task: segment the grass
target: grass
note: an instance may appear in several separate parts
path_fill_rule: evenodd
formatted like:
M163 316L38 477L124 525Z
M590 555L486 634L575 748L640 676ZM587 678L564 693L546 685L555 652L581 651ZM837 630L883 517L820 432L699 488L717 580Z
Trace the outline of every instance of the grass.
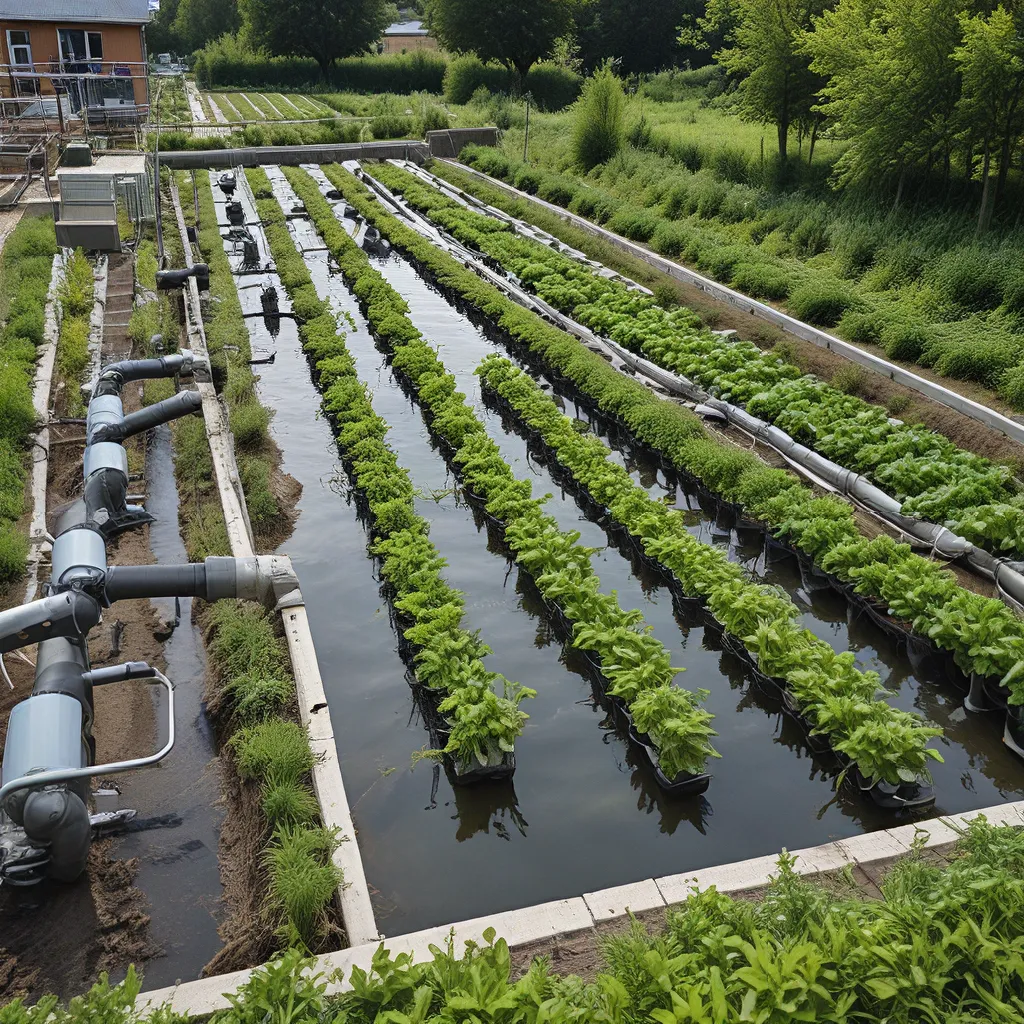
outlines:
M57 345L56 366L57 380L62 387L57 404L61 414L78 417L85 415L85 404L80 390L89 364L89 350L90 320L94 299L94 285L92 267L81 249L76 249L65 263L57 292L61 317Z
M281 943L317 948L328 932L328 908L342 879L330 858L337 843L332 833L321 826L319 807L309 783L315 760L306 732L293 720L294 688L283 643L271 615L255 603L224 601L210 607L204 615L210 627L208 650L219 680L209 703L214 717L234 728L226 745L239 777L257 786L268 832L263 851L263 864L267 874L267 909Z
M28 549L27 538L17 523L24 510L24 488L27 442L37 421L31 397L37 347L43 342L46 301L51 279L53 257L57 250L53 222L50 218L23 218L7 239L0 257L0 431L0 583L20 577L24 572Z

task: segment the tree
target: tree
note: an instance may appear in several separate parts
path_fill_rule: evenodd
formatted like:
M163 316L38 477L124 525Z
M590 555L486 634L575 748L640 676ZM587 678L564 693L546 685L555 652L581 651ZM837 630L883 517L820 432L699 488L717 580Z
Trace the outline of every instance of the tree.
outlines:
M325 77L337 59L366 52L380 40L384 30L397 16L397 8L384 0L238 0L245 36L252 46L267 50L271 55L309 57L316 61Z
M979 231L987 230L991 217L992 207L1002 196L1013 153L1024 129L1024 42L1012 15L1000 5L989 17L961 15L960 20L964 42L953 51L953 59L961 77L961 94L957 107L957 117L966 136L972 141L979 140L982 147L982 179L983 185L978 224ZM994 197L991 188L991 167L993 154L998 149L998 179Z
M515 74L517 88L521 91L531 67L551 52L556 41L573 29L574 14L589 0L490 0L484 4L479 0L426 0L427 19L430 30L444 48L454 53L474 53L483 61L497 61Z
M918 167L929 168L942 159L948 172L955 135L954 115L959 91L959 77L952 56L962 34L959 19L965 0L840 0L835 9L820 16L802 46L811 59L811 69L825 77L822 109L833 120L836 135L850 142L836 167L841 183L897 179L896 202L900 200L907 171Z
M774 124L777 129L779 154L783 161L787 158L789 129L793 125L816 126L815 106L823 79L810 68L810 58L802 48L802 40L814 17L821 14L827 5L826 0L708 0L706 17L698 22L707 33L727 25L726 45L715 54L715 59L731 74L739 77L740 114L747 119L764 124Z
M674 64L680 52L678 32L686 14L693 6L692 0L646 0L642 4L632 0L595 0L580 10L577 20L578 39L585 67L592 70L608 58L617 58L622 73L631 74L657 71Z
M174 24L180 0L161 0L160 8L146 27L146 41L147 49L150 55L161 53L176 53L184 51L183 45L174 28Z
M193 52L202 48L209 42L229 32L237 32L241 23L238 9L237 0L218 0L214 2L207 0L176 0L177 13L173 23L174 32L184 49Z

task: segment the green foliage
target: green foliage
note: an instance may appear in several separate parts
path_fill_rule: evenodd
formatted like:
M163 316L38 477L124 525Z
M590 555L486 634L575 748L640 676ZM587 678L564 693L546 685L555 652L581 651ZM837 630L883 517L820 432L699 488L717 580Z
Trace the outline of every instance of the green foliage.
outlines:
M328 931L326 911L342 879L331 858L339 842L332 832L323 828L281 825L276 830L264 856L270 880L269 908L278 920L278 935L284 943L293 944L300 943L308 948L317 946Z
M214 1014L210 1024L300 1024L329 1020L338 1024L443 1024L460 1021L638 1024L730 1024L744 1020L783 1024L793 1021L969 1024L984 1021L1019 1022L1022 989L1015 949L1020 940L1020 877L1024 864L1024 837L1018 827L990 825L982 815L967 826L946 865L915 852L894 864L882 881L883 899L865 899L861 893L797 875L794 858L784 851L761 898L733 897L713 888L688 893L654 929L634 920L630 929L605 936L600 948L602 970L590 981L556 974L546 957L514 970L508 944L491 929L456 950L454 937L430 949L431 958L414 963L410 953L391 954L383 941L366 967L354 966L337 994L327 997L327 979L295 948L250 973L242 987L228 994L230 1009ZM5 1024L184 1024L165 1009L134 1011L140 984L132 969L122 984L111 988L106 977L66 1009L50 996L27 1008L18 999L1 1010ZM269 867L285 866L296 884L280 892L277 910L286 905L314 935L321 925L309 894L328 883L319 877L333 841L328 835L280 830Z
M324 77L338 59L363 54L378 41L394 15L394 7L384 0L329 0L325 3L314 0L239 0L238 6L245 40L256 50L262 50L275 56L313 58Z
M625 95L620 81L614 73L611 65L607 64L585 83L580 98L575 105L571 149L575 162L586 171L606 162L620 150L624 141ZM647 238L653 234L653 224Z
M838 323L844 314L856 301L854 294L848 285L836 279L831 279L822 275L797 286L790 295L788 305L793 314L799 318L820 326L831 327Z
M314 758L306 735L296 723L272 717L256 725L245 727L231 737L230 744L234 752L239 773L244 779L252 779L271 786L297 783L309 774L313 768Z
M514 92L515 83L513 73L500 64L486 64L475 55L467 54L450 59L444 72L443 90L446 100L453 104L467 104L474 100L482 89L492 96L504 96ZM532 67L527 75L525 90L540 109L552 111L559 110L571 104L579 94L582 83L580 76L550 63L541 62ZM508 128L507 123L498 127Z

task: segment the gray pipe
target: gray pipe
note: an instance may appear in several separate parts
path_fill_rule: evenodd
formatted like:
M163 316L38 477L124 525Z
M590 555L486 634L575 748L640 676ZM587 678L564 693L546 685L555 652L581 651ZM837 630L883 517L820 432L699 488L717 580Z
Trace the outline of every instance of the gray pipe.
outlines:
M199 411L203 405L201 395L196 391L182 391L172 397L124 416L117 422L104 422L95 424L88 440L90 444L108 442L120 443L126 439L160 425Z
M153 359L135 360L125 360L102 367L99 379L93 393L93 398L108 395L119 394L124 384L133 381L175 376L179 374L187 374L192 371L195 360L192 351L182 350L178 353Z
M91 821L87 806L73 789L57 789L30 790L25 800L22 814L25 833L33 842L49 845L48 875L58 881L71 882L78 878L86 868L91 838Z

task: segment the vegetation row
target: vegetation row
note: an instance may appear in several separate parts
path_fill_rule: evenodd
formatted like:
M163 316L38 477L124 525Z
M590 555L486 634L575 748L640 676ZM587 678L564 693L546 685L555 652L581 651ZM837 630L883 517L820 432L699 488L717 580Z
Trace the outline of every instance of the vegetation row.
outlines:
M860 1021L902 1024L933 1020L949 1024L999 1020L1012 1024L1024 1022L1024 984L1020 978L1018 942L1023 922L1024 833L1012 826L994 827L980 818L969 825L945 863L917 853L895 864L881 881L881 899L866 898L844 879L824 884L795 875L792 859L783 854L771 883L757 899L732 897L713 889L691 893L654 928L637 922L627 931L600 938L598 968L591 980L557 973L548 958L535 958L524 973L514 968L507 943L488 929L483 942L456 949L453 939L431 949L432 958L416 964L408 953L391 955L383 942L369 969L355 968L343 979L317 973L315 964L292 950L254 973L244 986L229 995L231 1007L213 1016L211 1024L251 1024L272 1019L280 1024L413 1024L488 1021L498 1024L573 1024L588 1021L622 1024L730 1024L743 1021L783 1024L798 1020L846 1024ZM116 988L104 976L91 992L62 1007L52 996L29 1008L17 1001L4 1008L5 1024L183 1024L185 1019L165 1009L135 1010L140 983L134 972ZM347 981L343 994L327 995L328 981Z
M998 553L1024 554L1024 494L1019 495L1011 470L958 448L942 435L921 426L894 422L887 411L837 389L749 342L728 340L709 332L692 312L682 307L664 308L651 298L617 281L611 281L547 246L515 234L508 223L471 211L398 167L384 164L374 174L465 244L485 253L551 304L593 330L675 372L696 381L718 397L740 405L833 460L868 477L903 503L904 514L945 524L968 539Z
M446 563L429 537L429 523L415 511L414 487L387 441L388 424L375 414L368 391L361 382L330 303L318 297L307 267L290 236L283 213L261 168L246 170L280 278L301 321L300 334L303 346L313 365L325 409L337 427L337 439L354 483L367 500L372 522L372 551L381 561L381 574L393 590L393 604L405 626L402 634L413 648L415 680L443 697L438 709L451 727L444 753L451 756L458 774L500 765L504 754L511 754L528 716L518 706L535 693L488 669L483 660L492 652L478 635L464 628L464 595L450 586L442 574ZM401 310L390 310L387 298L374 302L368 289L378 284L358 246L341 243L339 235L347 236L323 201L336 233L321 215L318 223L349 282L378 319L401 316ZM296 173L293 187L313 204L304 181Z
M514 302L417 233L383 211L365 192L349 200L394 243L428 268L435 279L476 307L550 368L571 382L603 411L620 420L633 435L725 500L740 504L751 517L766 523L777 537L792 544L823 569L853 586L857 594L880 603L888 613L951 654L963 672L998 678L1009 688L1014 703L1024 703L1024 625L1004 603L962 588L953 574L885 535L869 540L860 533L849 504L833 497L819 497L786 471L768 470L755 455L706 437L692 415L675 404L663 401L638 382L622 374L570 336Z
M671 683L680 670L671 666L669 653L644 622L639 610L623 610L614 591L605 595L591 563L592 550L579 544L580 533L560 531L556 520L542 511L544 499L533 498L531 482L517 479L432 348L408 319L408 307L342 227L310 176L301 170L287 169L286 173L352 288L364 305L374 334L393 352L393 368L409 380L429 418L432 430L449 444L466 488L484 502L487 512L503 525L506 539L517 563L531 575L545 600L558 608L572 627L572 645L596 658L610 691L632 709L639 702L640 714L649 713L662 773L670 781L681 775L699 775L714 752L710 745L712 715L699 707L707 692L691 693ZM357 203L366 195L356 179L338 167L329 167L326 174L348 199Z

